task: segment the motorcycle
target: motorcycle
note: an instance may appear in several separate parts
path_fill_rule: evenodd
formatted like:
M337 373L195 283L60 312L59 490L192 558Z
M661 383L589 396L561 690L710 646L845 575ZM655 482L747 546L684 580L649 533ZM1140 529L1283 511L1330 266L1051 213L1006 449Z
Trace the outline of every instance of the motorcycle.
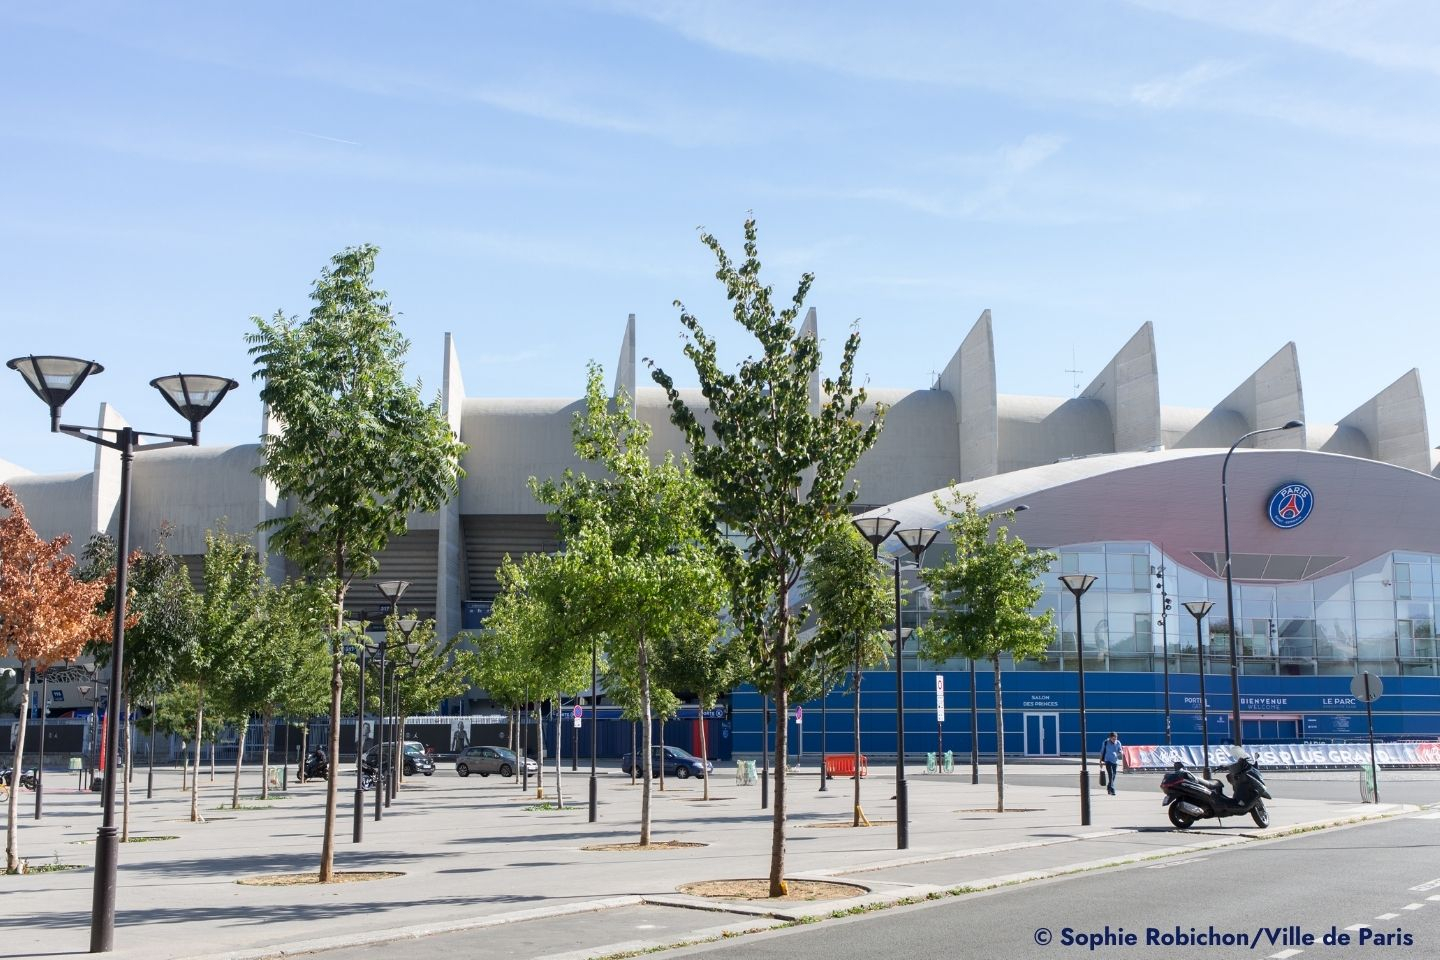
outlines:
M1176 762L1173 770L1163 777L1160 786L1165 795L1162 805L1166 807L1170 823L1178 829L1187 829L1200 819L1242 816L1248 813L1258 828L1267 828L1271 822L1263 800L1273 798L1266 788L1258 766L1242 748L1235 748L1235 762L1219 768L1232 788L1234 795L1227 795L1221 781L1198 778L1180 761Z
M308 755L304 761L303 770L297 772L301 779L307 780L316 779L328 779L329 772L328 759L324 752L315 751Z
M37 789L38 777L35 768L21 771L19 782L22 787L32 790ZM0 781L8 787L13 786L13 768L7 767L0 770Z

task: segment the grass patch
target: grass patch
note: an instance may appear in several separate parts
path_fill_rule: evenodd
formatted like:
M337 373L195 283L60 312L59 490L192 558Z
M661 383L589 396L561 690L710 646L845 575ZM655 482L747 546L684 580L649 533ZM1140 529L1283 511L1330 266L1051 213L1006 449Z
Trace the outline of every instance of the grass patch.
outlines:
M237 805L224 804L211 809L222 811L243 811L266 810L272 809L272 805L268 803L258 804L252 804L242 803Z
M544 803L532 804L521 809L525 812L563 812L567 813L577 811L581 808L573 806L560 807L553 803L545 802Z
M840 899L864 895L870 892L868 888L852 883L803 879L785 879L787 891L782 897L770 896L770 881L766 879L736 879L698 882L681 885L678 891L689 895L713 899L759 901L768 903L811 902L830 899Z
M238 885L265 886L317 885L320 883L317 871L300 874L279 874L265 875L243 878L235 881ZM337 871L332 874L331 883L349 883L388 879L405 875L401 872L389 871Z

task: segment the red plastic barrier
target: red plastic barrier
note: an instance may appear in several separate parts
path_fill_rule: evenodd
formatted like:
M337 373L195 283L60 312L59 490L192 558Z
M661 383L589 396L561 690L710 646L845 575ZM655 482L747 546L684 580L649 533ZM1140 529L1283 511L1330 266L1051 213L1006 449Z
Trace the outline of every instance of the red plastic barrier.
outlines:
M854 767L854 755L850 754L825 756L825 765L827 774L832 777L853 777L855 772ZM860 758L860 776L864 779L868 774L868 758L863 755Z

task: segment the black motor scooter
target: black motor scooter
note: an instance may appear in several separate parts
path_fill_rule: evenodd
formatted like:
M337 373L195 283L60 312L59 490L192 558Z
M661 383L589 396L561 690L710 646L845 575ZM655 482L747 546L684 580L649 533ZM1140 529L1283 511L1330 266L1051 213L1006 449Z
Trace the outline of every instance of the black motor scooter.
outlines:
M1235 748L1235 762L1219 768L1233 788L1233 796L1227 795L1220 780L1204 780L1191 773L1182 762L1177 761L1173 770L1162 779L1160 788L1166 794L1162 805L1166 806L1170 822L1178 829L1187 829L1198 819L1234 817L1249 814L1258 828L1267 828L1271 822L1263 800L1272 798L1265 785L1257 765L1242 748Z
M309 753L304 762L302 776L304 780L319 779L328 779L329 772L328 765L328 758L323 750L318 749Z

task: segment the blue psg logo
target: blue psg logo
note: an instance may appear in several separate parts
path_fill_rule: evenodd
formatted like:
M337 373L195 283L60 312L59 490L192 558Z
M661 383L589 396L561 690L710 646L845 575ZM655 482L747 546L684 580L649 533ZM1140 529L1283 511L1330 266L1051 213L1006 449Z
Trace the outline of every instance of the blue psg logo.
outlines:
M1303 483L1291 483L1278 488L1270 499L1268 510L1269 520L1277 527L1283 529L1294 528L1305 521L1313 510L1314 498L1312 490Z

